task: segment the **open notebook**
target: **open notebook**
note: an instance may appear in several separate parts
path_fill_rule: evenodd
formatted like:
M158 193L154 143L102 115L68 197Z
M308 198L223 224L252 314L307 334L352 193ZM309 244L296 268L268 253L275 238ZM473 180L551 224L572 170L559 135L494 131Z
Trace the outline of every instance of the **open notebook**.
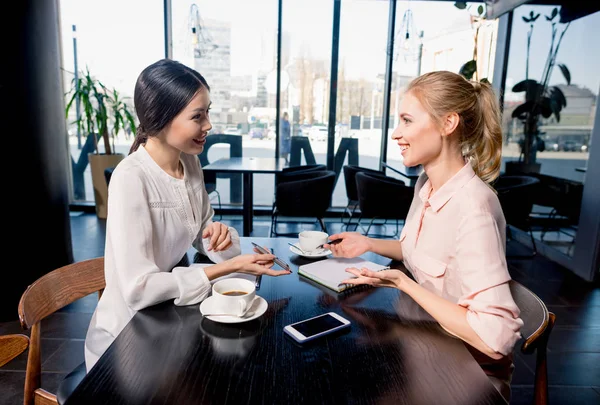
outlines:
M298 273L339 293L348 289L358 287L350 284L341 284L342 281L354 277L352 274L345 271L348 267L354 267L360 269L365 267L373 271L378 271L388 269L388 266L378 264L359 257L357 258L331 258L299 266Z

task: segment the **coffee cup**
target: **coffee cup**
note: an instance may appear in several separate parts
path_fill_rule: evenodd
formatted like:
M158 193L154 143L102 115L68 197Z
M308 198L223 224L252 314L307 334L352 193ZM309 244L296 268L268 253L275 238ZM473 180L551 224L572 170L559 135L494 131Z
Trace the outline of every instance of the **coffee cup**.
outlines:
M237 278L228 278L215 282L212 287L212 295L214 302L213 306L219 313L226 314L231 314L235 316L243 316L250 308L256 298L255 284L247 279Z
M314 251L321 245L327 243L329 235L327 233L319 231L303 231L299 233L299 244L301 249L306 252L310 253Z

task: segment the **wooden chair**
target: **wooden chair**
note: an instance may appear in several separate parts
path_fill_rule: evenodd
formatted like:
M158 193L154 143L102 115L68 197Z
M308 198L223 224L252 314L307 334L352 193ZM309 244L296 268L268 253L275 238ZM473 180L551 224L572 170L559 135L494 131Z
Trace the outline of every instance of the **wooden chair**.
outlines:
M99 257L78 262L61 267L50 272L41 277L28 287L21 297L18 308L18 312L21 325L24 330L30 330L30 342L25 379L24 400L25 405L59 404L57 396L41 388L41 321L50 315L69 304L90 294L97 292L100 296L105 287L104 268L104 257ZM72 389L77 385L73 383L74 377L72 372L65 380ZM80 366L75 369L80 371L78 377L82 378L85 374L85 367ZM63 386L62 383L59 392Z
M512 295L521 312L520 316L524 323L521 332L524 339L521 345L521 351L526 354L531 354L536 353L536 365L534 387L534 399L533 403L536 405L544 405L548 404L547 352L547 345L549 337L555 322L556 317L554 313L549 312L543 301L535 294L526 287L516 281L511 280L509 284Z
M20 334L9 334L0 336L0 368L6 364L22 353L28 348L29 344L29 339L26 335Z

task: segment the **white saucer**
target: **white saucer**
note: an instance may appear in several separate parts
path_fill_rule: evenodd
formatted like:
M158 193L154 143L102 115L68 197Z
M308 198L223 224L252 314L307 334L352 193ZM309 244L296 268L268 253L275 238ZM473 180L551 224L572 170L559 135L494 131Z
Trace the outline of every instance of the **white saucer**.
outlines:
M319 258L327 256L333 253L328 249L320 249L314 252L308 254L304 254L296 245L290 245L290 251L291 251L296 254L306 258Z
M248 317L222 316L206 316L206 318L218 323L239 323L251 321L263 315L266 311L268 307L267 301L263 298L259 296L255 296L257 297L249 311L253 311L255 312L252 316ZM200 305L200 311L203 315L206 313L218 313L218 308L213 308L214 300L212 296L204 300Z

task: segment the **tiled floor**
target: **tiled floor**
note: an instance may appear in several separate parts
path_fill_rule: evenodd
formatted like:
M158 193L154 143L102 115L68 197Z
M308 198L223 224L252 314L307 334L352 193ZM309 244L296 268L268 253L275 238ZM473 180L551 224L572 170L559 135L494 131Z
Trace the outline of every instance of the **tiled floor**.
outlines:
M528 287L540 296L557 316L557 322L550 339L548 351L549 376L551 404L600 404L600 286L587 284L558 265L538 256L532 260L509 260L509 266L512 277ZM83 360L83 347L86 329L96 304L96 296L88 296L56 313L43 323L42 341L43 353L42 387L54 393L60 381L65 375ZM95 214L72 213L71 220L73 245L75 261L103 255L104 243L105 221L96 219ZM26 363L26 353L0 369L0 405L22 404L22 393ZM523 355L516 349L515 370L512 387L513 392L511 404L530 404L532 398L535 357ZM254 226L254 236L268 236L270 222L257 219ZM18 322L0 323L0 334L22 333ZM226 222L239 229L242 221L223 218ZM330 223L330 232L339 231L339 223ZM383 231L391 233L395 231L393 226L384 230L376 229L377 234ZM509 245L509 253L519 250L520 246Z

